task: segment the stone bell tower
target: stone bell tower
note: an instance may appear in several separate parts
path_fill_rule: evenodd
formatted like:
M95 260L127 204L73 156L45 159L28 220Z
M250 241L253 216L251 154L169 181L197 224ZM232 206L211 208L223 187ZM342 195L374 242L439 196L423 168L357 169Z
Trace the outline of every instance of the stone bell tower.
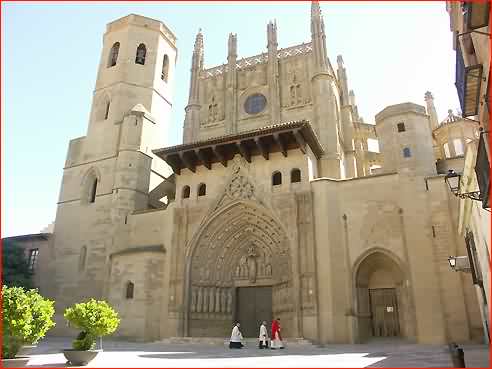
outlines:
M170 171L166 164L156 158L151 150L166 144L165 139L171 111L176 54L176 38L162 22L132 14L108 24L103 39L102 51L86 136L75 139L70 142L64 170L57 211L52 252L52 269L54 276L52 296L57 302L57 311L62 313L66 306L87 297L105 298L104 283L110 272L110 255L125 246L125 239L117 236L116 230L126 224L127 217L134 211L149 208L149 192L164 180ZM62 316L57 316L60 320L59 329L63 329Z

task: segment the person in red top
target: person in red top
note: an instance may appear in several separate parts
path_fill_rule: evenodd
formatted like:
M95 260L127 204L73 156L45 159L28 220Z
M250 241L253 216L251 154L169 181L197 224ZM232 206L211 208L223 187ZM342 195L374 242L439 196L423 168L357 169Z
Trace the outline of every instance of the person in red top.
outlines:
M271 349L275 349L280 348L278 349L283 349L284 347L282 340L280 331L281 331L280 323L280 319L279 318L272 320L272 328L271 345Z

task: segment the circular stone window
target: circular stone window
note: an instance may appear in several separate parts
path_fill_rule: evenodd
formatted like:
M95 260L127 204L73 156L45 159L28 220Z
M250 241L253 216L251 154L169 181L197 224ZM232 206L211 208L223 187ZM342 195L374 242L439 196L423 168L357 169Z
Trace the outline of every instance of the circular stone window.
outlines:
M261 112L265 109L267 100L265 96L261 94L253 94L246 99L244 106L246 113L251 114L257 114Z

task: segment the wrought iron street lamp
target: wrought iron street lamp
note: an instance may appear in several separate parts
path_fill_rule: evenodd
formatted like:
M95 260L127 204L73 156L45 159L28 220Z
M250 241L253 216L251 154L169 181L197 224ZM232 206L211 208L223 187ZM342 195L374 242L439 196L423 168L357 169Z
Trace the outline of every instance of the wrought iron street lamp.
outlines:
M482 197L480 191L476 191L465 193L461 193L461 175L456 173L452 168L445 177L445 181L448 185L450 190L453 194L461 199L469 198L476 201L482 201Z
M456 266L456 257L454 257L450 256L448 259L449 264L451 268L452 269L454 270Z

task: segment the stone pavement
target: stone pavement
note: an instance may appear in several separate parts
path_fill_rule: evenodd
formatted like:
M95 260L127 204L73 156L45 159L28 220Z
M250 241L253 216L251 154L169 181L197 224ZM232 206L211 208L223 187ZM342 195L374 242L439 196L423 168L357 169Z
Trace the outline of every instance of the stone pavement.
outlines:
M317 368L398 367L448 367L452 365L447 347L440 345L417 345L395 340L356 345L326 345L322 347L303 343L290 343L285 350L258 350L254 341L248 341L245 348L238 350L231 350L222 345L202 343L185 344L167 343L138 343L114 340L104 340L103 345L104 351L87 367L209 367L282 367L286 368L303 367ZM60 350L70 347L71 338L57 338L51 337L43 340L32 352L28 367L65 367L65 359ZM463 345L467 367L489 367L489 347L484 345Z

